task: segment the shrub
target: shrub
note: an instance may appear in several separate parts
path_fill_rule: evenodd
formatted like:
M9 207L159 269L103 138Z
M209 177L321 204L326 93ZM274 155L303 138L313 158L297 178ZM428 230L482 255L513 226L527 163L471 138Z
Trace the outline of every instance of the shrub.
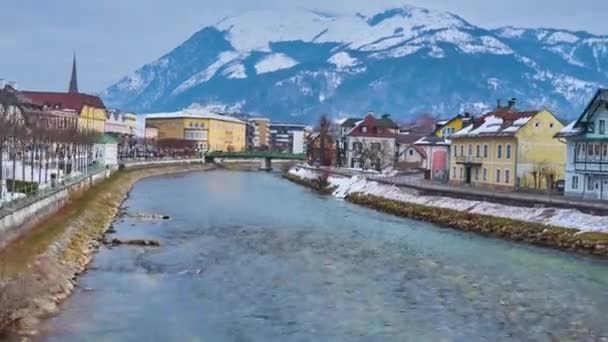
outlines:
M6 186L8 190L20 193L23 193L29 196L32 196L38 194L39 188L39 184L36 182L31 182L19 180L7 179L6 182Z

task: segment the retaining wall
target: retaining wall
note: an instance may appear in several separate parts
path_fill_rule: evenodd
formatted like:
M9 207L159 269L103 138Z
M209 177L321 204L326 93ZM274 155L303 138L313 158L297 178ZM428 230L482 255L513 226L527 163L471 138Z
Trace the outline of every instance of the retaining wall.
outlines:
M31 202L27 202L20 206L6 210L0 218L0 250L11 242L28 232L39 223L58 211L72 199L83 191L109 177L114 172L111 170L105 170L98 173L90 175L78 182L53 192L48 193L43 197L36 199Z

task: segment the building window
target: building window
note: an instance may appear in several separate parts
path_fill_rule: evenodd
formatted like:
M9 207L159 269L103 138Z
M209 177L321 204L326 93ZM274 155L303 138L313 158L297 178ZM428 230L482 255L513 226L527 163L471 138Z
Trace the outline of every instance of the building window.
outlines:
M603 134L602 135L606 133L606 121L604 120L599 120L599 134Z
M476 145L476 157L479 158L481 157L481 148L480 148L481 146L480 145Z
M497 159L501 159L502 157L502 145L498 145L497 148Z
M505 153L506 155L506 159L510 159L511 157L511 146L509 143L507 146L506 144L506 149Z
M475 180L478 181L479 179L479 168L475 168Z
M604 144L603 147L603 158L605 161L608 156L608 145L606 144Z
M595 131L595 127L594 122L588 122L587 127L587 132L590 133L594 133Z
M577 176L572 176L572 184L571 188L576 190L577 188L578 190L579 177Z
M460 167L460 179L463 179L464 177L464 168L462 167Z
M487 168L484 168L483 171L483 180L484 182L487 181Z
M460 154L461 156L465 156L464 151L464 145L460 145Z
M363 126L361 129L363 133L367 133L368 129L367 126Z
M353 150L356 152L361 152L362 150L362 143L358 142L354 142L356 143L353 143Z
M452 176L455 180L456 178L456 167L453 167L453 174Z
M589 175L587 178L587 190L589 191L593 191L594 189L592 179Z
M496 171L496 176L495 181L496 183L500 183L501 181L501 171L502 170L498 169Z
M414 152L411 148L409 151L409 155L412 156L414 155Z
M454 157L457 157L458 155L458 145L454 145L454 154L453 152Z
M488 158L488 145L484 145L483 148L483 156L484 158Z
M554 123L552 121L549 125L550 128L553 128L554 127Z
M505 170L505 183L508 184L510 183L510 170Z
M469 157L473 155L473 148L472 144L469 144L468 147L468 155Z

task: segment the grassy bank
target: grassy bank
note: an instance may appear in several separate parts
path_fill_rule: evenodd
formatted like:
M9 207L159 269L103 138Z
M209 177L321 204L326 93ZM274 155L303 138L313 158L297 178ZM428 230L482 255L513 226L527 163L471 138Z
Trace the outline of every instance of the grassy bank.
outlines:
M332 194L335 189L336 188L330 187L326 177L320 176L316 179L308 180L310 179L304 179L289 173L283 173L283 178L300 185L305 186L314 190L322 194L328 195Z
M465 231L474 232L479 234L532 244L597 255L608 256L608 234L600 233L582 233L578 230L548 226L542 224L468 213L455 210L402 202L372 195L358 194L349 194L346 199L350 202L395 215L434 223L441 226Z
M121 204L134 184L144 178L161 175L209 169L206 165L180 165L122 171L87 190L73 196L68 204L48 220L35 227L32 231L0 252L0 333L15 332L33 333L38 319L57 311L57 304L69 295L75 285L75 277L85 269L116 214Z
M352 203L365 206L373 209L398 216L420 220L436 224L440 226L518 242L601 256L608 256L608 234L604 233L582 232L576 229L572 229L549 226L543 224L464 212L451 209L441 208L393 200L378 196L357 193L346 196L346 200ZM307 180L291 174L285 174L284 177L295 183L311 188L322 193L331 193L334 189L317 180Z

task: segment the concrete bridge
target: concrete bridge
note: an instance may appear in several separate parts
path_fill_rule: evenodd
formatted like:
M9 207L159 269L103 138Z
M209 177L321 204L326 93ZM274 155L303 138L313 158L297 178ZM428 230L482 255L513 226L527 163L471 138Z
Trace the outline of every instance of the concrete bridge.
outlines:
M260 168L264 170L268 170L272 169L272 160L284 160L303 161L307 158L305 154L295 154L275 152L265 151L250 151L246 152L211 152L204 155L205 162L214 162L218 159L230 159L234 160L241 159L245 160L252 159L260 159L261 163Z

